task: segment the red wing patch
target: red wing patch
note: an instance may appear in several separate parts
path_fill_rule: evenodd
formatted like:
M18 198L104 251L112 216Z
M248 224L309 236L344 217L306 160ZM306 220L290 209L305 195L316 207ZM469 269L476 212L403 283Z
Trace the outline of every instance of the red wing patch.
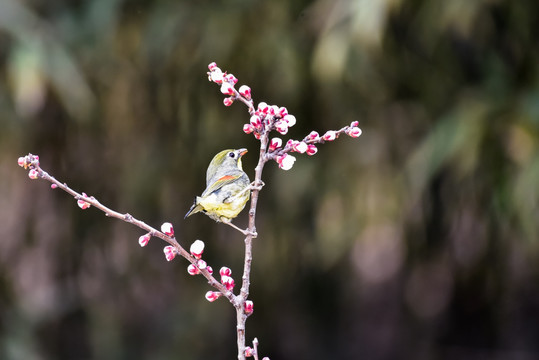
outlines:
M236 178L235 176L230 175L226 175L217 180L218 181L223 181L232 180Z

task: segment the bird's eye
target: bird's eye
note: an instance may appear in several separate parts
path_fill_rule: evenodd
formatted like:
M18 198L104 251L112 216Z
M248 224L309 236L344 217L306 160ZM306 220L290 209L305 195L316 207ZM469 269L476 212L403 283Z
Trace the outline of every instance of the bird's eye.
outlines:
M228 153L229 157L234 158L235 156L234 152L230 152Z

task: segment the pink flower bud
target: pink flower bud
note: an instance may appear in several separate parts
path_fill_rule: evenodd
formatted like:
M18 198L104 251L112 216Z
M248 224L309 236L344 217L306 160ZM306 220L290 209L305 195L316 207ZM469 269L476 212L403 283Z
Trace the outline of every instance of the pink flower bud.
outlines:
M244 304L244 312L248 315L252 314L254 310L254 306L253 301L249 300L246 300Z
M258 132L254 132L254 135L255 139L259 140L261 138L261 134Z
M37 170L33 169L31 169L30 171L29 169L28 177L31 179L37 179L39 176L39 172Z
M21 167L25 167L26 163L26 157L19 157L18 160L18 165Z
M228 276L224 275L226 276L221 276L221 282L229 291L233 290L233 289L235 285L234 279L232 277Z
M84 210L85 209L89 208L91 205L87 202L83 200L79 199L78 201L77 199L77 204L80 208ZM82 195L85 197L87 197L86 193L83 192Z
M226 76L225 74L224 80L232 84L236 84L238 81L238 79L232 74L227 74Z
M332 141L336 139L336 132L331 130L325 133L322 138L326 141Z
M206 268L209 273L212 274L213 274L213 270L211 266L208 265Z
M270 358L269 357L265 357L261 360L270 360Z
M192 264L190 264L187 269L188 273L193 276L199 274L200 272L199 268Z
M220 91L225 95L234 95L234 86L227 82L223 82L221 86Z
M232 273L231 269L227 267L223 266L220 270L220 272L219 272L221 276L230 276Z
M58 185L54 183L52 184L51 185L51 189L55 189L59 186Z
M213 62L209 64L208 67L209 70L212 71L217 68L217 66L216 62Z
M251 91L250 87L246 85L242 85L239 89L239 93L248 100L252 99L251 98Z
M243 131L247 134L248 134L252 133L255 129L255 127L251 124L244 124L243 129Z
M270 140L269 151L274 151L282 146L282 140L279 138L274 138Z
M216 68L214 69L213 69L210 75L210 80L218 84L222 84L223 82L223 74L221 70L222 69Z
M258 111L259 111L264 114L267 114L268 110L269 107L268 107L267 103L263 102L260 102L258 105Z
M359 137L362 133L362 130L358 127L350 127L346 132L348 136L355 138Z
M216 300L223 295L222 294L221 292L208 291L205 296L206 300L207 300L210 302L212 302Z
M223 104L228 107L232 105L234 101L234 97L228 97L223 99Z
M205 245L203 241L199 240L195 240L190 247L190 252L195 258L200 259L204 250Z
M262 122L259 116L256 115L252 115L250 119L250 124L256 128L261 128L262 124Z
M247 346L245 348L245 357L252 357L254 355L254 351L251 347Z
M283 135L287 134L288 130L288 126L287 122L283 120L280 120L275 123L275 127L278 132L282 135Z
M278 115L279 115L279 110L281 109L277 106L275 105L271 105L273 106L270 106L268 110L268 114L273 115L271 116Z
M289 114L283 117L285 118L283 118L287 123L289 128L295 125L296 124L296 120L295 116Z
M279 165L280 168L284 170L288 170L292 168L294 163L296 160L297 159L293 156L285 153L284 155L277 157L277 160L276 160Z
M201 259L200 258L197 262L197 267L201 270L202 270L206 269L207 265L206 261L205 261Z
M350 125L350 127L358 127L359 125L359 121L353 121Z
M301 141L302 142L296 141L292 146L292 147L294 151L302 154L306 152L308 148L308 146L305 142Z
M312 132L308 135L308 139L313 140L315 140L319 138L319 136L318 132L314 131L310 131Z
M148 243L151 237L150 233L148 233L139 237L139 245L142 247L146 246Z
M170 261L174 259L176 255L176 252L173 246L165 246L163 250L164 253L167 261Z
M161 231L166 235L172 237L174 236L174 230L172 224L168 222L166 222L161 225Z
M317 153L317 149L315 145L311 144L308 144L306 153L308 154L306 155L312 156L316 154Z

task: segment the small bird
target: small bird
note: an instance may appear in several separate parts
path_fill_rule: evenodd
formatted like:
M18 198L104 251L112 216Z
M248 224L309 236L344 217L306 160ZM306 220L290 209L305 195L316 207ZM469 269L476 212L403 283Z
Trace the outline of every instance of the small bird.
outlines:
M206 175L206 188L201 196L197 196L192 206L184 218L201 211L217 222L223 222L233 226L230 221L234 218L242 211L250 197L250 181L248 175L243 171L241 158L248 150L243 148L236 150L230 149L224 150L215 155L208 167Z

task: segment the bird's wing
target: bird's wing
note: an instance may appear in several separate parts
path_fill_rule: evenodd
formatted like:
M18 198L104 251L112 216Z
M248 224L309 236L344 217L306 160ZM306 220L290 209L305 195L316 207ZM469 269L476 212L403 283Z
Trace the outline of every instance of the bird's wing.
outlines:
M236 174L230 175L225 175L221 177L207 187L201 196L204 197L204 196L212 193L220 189L224 186L231 183L236 180L240 178L243 174L244 173L240 173Z

